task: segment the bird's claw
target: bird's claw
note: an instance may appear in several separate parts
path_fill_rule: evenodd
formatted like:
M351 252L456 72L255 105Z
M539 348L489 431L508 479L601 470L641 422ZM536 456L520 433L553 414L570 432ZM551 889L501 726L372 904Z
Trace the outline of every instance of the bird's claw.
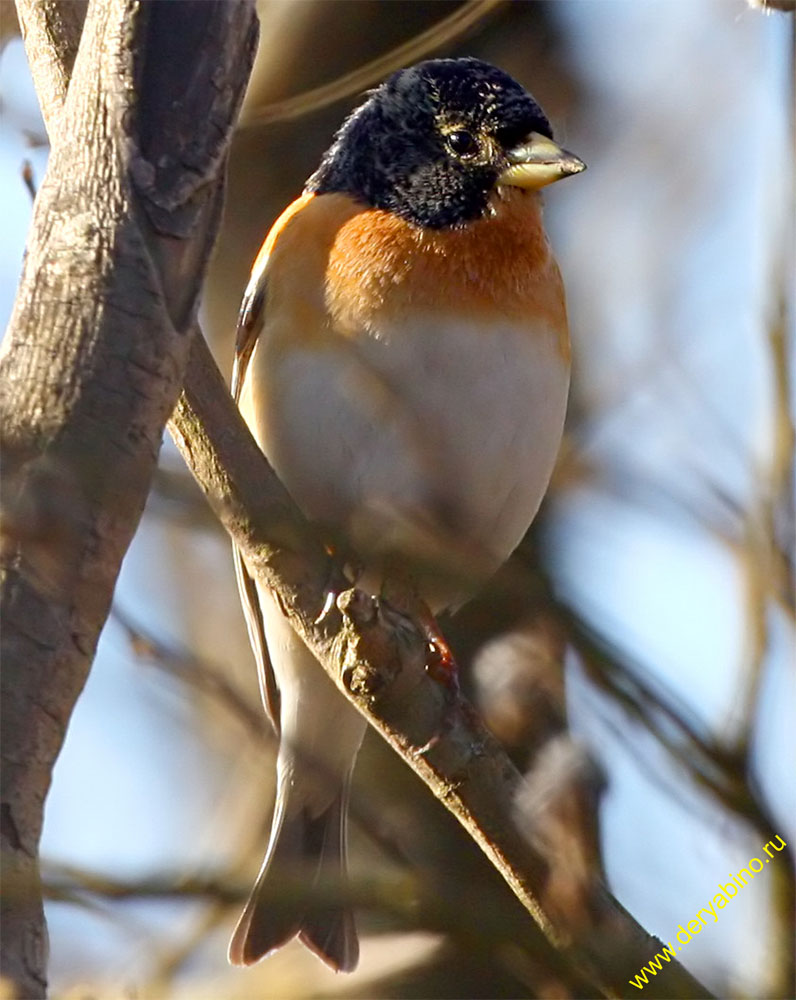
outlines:
M438 729L423 746L415 752L420 755L424 755L436 747L439 743L452 729L457 716L457 706L459 701L460 687L457 665L450 647L440 633L435 621L423 622L428 644L428 657L426 663L426 673L444 689L445 703Z
M425 629L428 645L429 654L426 664L426 670L430 677L448 689L449 694L454 701L460 690L457 665L450 647L438 630L434 630L426 624Z
M326 590L324 604L319 614L314 621L315 626L321 624L326 618L336 604L337 592L333 589L330 588Z

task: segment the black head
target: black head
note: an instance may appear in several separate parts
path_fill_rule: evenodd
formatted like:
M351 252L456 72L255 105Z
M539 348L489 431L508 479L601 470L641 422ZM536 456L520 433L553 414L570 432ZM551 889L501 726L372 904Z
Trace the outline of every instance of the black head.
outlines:
M507 74L489 64L473 58L431 60L392 74L344 123L318 169L308 181L307 189L318 193L347 192L372 207L384 208L419 226L438 228L460 225L484 216L499 178L512 162L507 154L533 132L552 140L551 125L531 95Z

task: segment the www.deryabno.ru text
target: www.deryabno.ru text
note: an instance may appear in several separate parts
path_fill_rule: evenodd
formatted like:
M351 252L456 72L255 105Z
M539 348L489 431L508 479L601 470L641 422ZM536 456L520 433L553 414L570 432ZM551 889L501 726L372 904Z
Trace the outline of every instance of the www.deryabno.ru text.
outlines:
M709 917L714 923L718 922L719 911L761 872L766 864L788 845L779 834L776 839L768 842L764 847L765 859L754 857L735 875L730 874L728 883L718 883L718 891L712 898L708 905L698 910L695 918L688 921L686 927L679 925L676 937L678 945L675 951L671 941L628 982L640 990L649 982L649 976L656 977L665 967L665 963L671 962L687 943L707 926Z

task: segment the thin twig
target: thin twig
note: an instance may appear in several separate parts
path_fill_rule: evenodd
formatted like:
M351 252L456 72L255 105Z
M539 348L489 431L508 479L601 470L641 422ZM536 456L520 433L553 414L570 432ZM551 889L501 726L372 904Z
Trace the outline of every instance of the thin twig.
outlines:
M24 159L22 163L21 172L21 176L24 184L28 191L32 201L35 201L37 192L34 177L33 168L30 160Z
M116 604L112 607L110 617L118 623L126 633L132 648L137 655L165 672L211 697L244 725L248 732L258 741L264 740L273 744L273 732L266 722L260 705L255 706L224 677L222 671L187 651L171 648L135 622Z

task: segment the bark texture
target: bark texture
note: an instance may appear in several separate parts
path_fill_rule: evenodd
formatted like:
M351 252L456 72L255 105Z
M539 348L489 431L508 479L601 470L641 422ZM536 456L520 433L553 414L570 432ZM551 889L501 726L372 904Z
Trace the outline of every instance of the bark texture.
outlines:
M61 0L27 0L16 5L21 32L24 38L34 84L49 137L53 143L57 131L58 117L64 106L82 31L88 0L74 0L66 4Z
M227 143L238 112L256 43L256 20L249 2L138 3L133 0L107 0L90 4L69 83L77 27L71 4L19 2L20 19L53 144L48 169L36 202L21 283L0 360L3 479L3 520L0 598L2 613L2 844L4 867L2 969L15 997L43 997L46 989L46 939L38 872L38 849L44 801L74 703L82 689L109 606L120 564L142 512L167 418L181 389L203 274L219 221Z

